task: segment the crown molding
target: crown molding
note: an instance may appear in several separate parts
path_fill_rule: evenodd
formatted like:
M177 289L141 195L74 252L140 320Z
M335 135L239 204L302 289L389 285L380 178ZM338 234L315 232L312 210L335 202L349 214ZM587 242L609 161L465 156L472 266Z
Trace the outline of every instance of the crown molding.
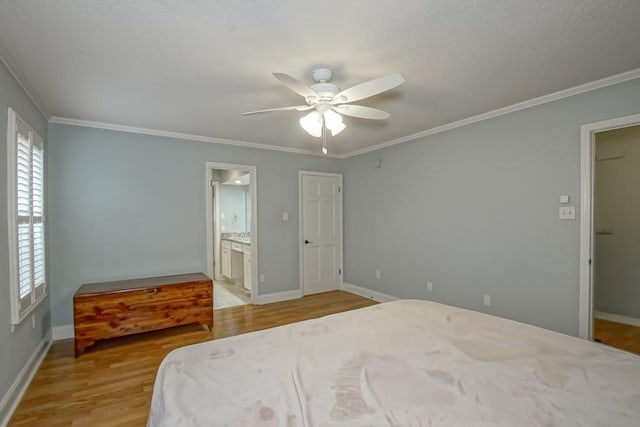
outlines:
M629 71L539 97L449 123L348 153L324 155L318 152L290 147L284 147L253 142L211 137L153 129L74 119L54 116L49 119L49 123L55 123L142 134L172 138L237 146L243 147L317 156L344 159L375 151L428 136L440 133L497 117L565 98L624 82L640 78L640 68Z
M205 136L153 129L99 122L74 119L56 116L52 116L49 120L49 123L63 124L68 125L101 129L140 134L202 142L236 146L250 148L284 152L297 154L312 155L322 157L338 158L340 156L329 154L325 155L319 152L296 148L278 146L267 144Z
M522 110L561 99L609 86L635 79L640 78L640 67L633 70L611 76L598 80L556 92L477 115L432 128L406 136L395 139L338 156L343 159L352 157L411 141L421 138L490 119Z
M35 106L45 119L49 119L49 116L44 108L40 99L31 85L23 73L19 69L5 45L4 45L0 39L0 60L4 65Z

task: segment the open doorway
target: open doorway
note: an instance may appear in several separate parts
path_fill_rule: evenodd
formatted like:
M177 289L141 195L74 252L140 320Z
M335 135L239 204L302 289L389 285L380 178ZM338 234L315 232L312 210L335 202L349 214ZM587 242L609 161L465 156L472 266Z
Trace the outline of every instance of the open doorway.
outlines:
M636 125L597 133L595 137L595 156L593 196L594 220L593 296L594 300L593 325L593 334L594 340L625 350L640 354L640 125Z
M256 278L257 272L257 239L255 167L251 166L207 162L207 248L208 272L214 281L214 309L219 309L248 304L252 302L257 294Z
M580 303L580 336L640 354L640 258L640 194L638 190L640 181L640 114L583 125L581 131L582 170L581 175L582 198L581 211Z

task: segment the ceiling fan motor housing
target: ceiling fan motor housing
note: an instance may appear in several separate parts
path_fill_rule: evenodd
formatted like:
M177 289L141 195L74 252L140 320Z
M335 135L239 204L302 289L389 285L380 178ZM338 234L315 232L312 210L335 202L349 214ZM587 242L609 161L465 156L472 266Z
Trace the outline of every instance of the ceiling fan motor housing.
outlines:
M307 99L307 103L311 103L319 101L331 101L335 95L341 91L336 85L329 83L333 76L332 70L325 68L313 70L312 75L315 84L311 85L311 89L319 95L319 99L311 100Z
M333 98L341 90L337 86L331 83L317 83L313 85L310 88L320 95L320 98L324 100L324 99L329 100Z

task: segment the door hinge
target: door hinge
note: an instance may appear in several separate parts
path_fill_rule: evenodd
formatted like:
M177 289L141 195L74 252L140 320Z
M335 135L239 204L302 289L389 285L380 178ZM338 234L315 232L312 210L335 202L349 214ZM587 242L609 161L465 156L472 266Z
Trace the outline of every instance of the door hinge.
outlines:
M342 271L340 268L339 270L339 275L343 274L342 273Z
M592 265L592 261L590 258L588 261L588 265L591 266Z
M338 186L338 192L341 192L341 186Z

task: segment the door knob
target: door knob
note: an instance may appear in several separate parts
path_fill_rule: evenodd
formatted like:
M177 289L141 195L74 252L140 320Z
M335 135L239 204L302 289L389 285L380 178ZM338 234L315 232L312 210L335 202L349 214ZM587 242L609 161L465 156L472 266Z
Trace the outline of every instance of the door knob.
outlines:
M305 240L304 243L306 244L313 243L309 241L310 240Z

